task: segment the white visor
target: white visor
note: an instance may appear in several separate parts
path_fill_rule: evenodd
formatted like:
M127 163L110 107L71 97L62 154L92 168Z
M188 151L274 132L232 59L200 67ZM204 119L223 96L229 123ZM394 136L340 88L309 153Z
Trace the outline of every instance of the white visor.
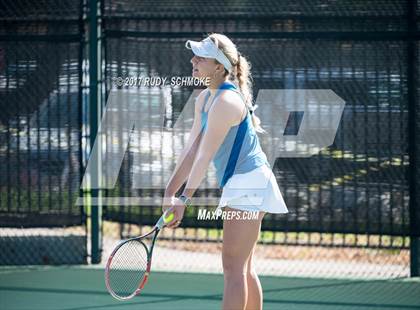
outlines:
M232 69L232 65L226 56L215 44L209 37L199 42L188 40L185 45L187 49L191 49L196 56L207 58L211 58L215 59L220 63L228 70Z

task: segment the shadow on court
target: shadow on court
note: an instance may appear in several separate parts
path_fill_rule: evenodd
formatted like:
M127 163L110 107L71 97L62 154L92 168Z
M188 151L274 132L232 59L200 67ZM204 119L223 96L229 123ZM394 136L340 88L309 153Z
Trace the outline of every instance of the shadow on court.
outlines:
M116 301L106 291L103 279L103 270L85 267L59 267L31 268L24 267L20 268L6 268L0 269L0 293L1 309L13 310L18 309L48 309L63 310L108 309L220 309L223 289L223 279L222 275L156 272L152 274L148 284L141 295L127 302ZM264 309L409 309L420 309L420 279L366 280L353 280L279 277L261 277L262 284L264 289Z

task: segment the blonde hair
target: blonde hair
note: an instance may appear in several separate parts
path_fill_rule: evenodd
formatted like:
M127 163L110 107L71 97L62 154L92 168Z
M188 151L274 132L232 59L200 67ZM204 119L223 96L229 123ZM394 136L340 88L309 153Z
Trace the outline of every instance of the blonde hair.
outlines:
M237 82L244 98L245 103L252 112L253 104L252 83L251 66L250 62L244 56L239 53L235 44L226 36L221 34L214 33L209 35L209 36L220 50L224 53L231 63L233 68L229 71L225 68L225 76L229 76L229 80ZM256 131L262 133L267 132L260 126L261 120L255 114L255 110L251 114L252 123Z

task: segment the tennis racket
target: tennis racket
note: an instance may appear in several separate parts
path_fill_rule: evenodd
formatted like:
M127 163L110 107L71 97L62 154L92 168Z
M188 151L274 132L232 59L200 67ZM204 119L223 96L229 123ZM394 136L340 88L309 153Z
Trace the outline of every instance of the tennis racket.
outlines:
M160 231L165 225L173 220L174 214L165 212L160 218L151 231L141 236L125 240L118 244L108 259L105 270L105 282L107 289L112 296L119 300L127 300L132 298L139 294L147 282L150 272L153 249L155 242ZM151 235L152 241L149 248L144 241Z

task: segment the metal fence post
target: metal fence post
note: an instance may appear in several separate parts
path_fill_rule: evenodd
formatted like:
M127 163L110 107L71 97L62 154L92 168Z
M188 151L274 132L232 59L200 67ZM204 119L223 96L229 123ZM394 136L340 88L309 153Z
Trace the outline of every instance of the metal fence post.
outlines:
M407 65L408 110L409 114L408 122L409 136L409 168L408 172L409 176L409 188L410 236L410 276L413 277L419 276L420 272L419 246L420 242L419 230L420 220L419 221L420 213L418 209L418 198L419 176L419 164L418 149L420 145L417 141L417 134L419 129L417 125L420 121L418 118L417 87L418 64L417 55L417 41L415 40L416 26L416 1L408 0L408 30L410 37L408 42Z
M99 49L100 43L101 24L99 19L101 18L100 9L101 0L89 0L89 105L90 143L90 150L92 152L98 129L98 125L101 115L101 90L98 86L98 81L100 81L101 69L101 50ZM102 245L101 236L101 220L102 206L95 201L100 195L100 189L90 189L90 195L94 203L90 206L91 226L91 263L99 263L101 260ZM97 158L95 162L95 174L99 173L100 158ZM97 152L99 157L101 152Z

